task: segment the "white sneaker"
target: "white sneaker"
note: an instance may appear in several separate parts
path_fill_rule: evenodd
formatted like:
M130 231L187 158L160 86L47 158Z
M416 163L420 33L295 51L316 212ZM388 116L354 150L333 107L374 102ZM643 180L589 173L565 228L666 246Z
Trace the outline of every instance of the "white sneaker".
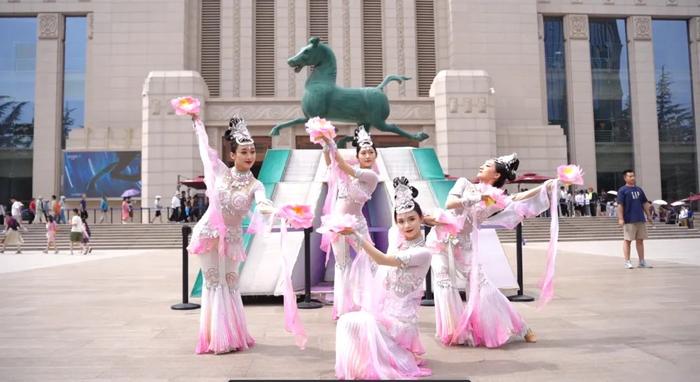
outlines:
M653 267L647 264L646 261L642 260L641 262L640 260L638 267L641 268L653 268Z
M635 267L632 264L632 262L628 260L629 261L625 261L625 268L628 269L632 269Z

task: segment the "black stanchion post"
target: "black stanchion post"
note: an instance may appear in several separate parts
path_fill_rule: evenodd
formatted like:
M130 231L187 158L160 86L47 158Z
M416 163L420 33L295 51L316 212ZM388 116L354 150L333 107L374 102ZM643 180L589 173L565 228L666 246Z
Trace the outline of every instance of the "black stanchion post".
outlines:
M113 207L110 207L110 224L113 224Z
M523 240L522 227L522 223L519 223L516 229L516 248L517 270L517 279L519 287L516 295L512 295L507 297L510 301L519 302L527 302L534 301L534 298L523 293L523 270L522 247Z
M171 309L176 310L189 310L201 308L199 304L191 303L188 302L188 253L187 248L189 235L192 230L190 226L186 225L182 227L182 262L183 266L182 273L182 303L173 305L172 304Z
M311 258L311 242L310 244L312 228L308 228L304 229L304 261L305 283L305 289L304 300L298 303L298 308L303 309L313 309L320 308L324 305L320 301L311 299L311 264L310 266Z
M434 295L432 289L432 278L431 276L432 270L430 266L427 272L425 281L426 283L426 288L424 296L421 301L421 306L434 306ZM431 229L431 226L424 226L424 233L426 238Z

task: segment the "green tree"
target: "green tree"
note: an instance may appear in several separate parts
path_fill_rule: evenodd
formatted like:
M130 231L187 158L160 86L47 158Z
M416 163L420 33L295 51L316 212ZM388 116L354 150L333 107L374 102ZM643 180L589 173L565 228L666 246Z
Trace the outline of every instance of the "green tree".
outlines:
M657 92L656 97L657 113L657 117L659 128L659 139L663 142L671 142L694 143L695 138L694 134L693 119L692 113L689 108L678 103L674 103L671 85L674 84L670 74L662 65L662 70L656 85Z

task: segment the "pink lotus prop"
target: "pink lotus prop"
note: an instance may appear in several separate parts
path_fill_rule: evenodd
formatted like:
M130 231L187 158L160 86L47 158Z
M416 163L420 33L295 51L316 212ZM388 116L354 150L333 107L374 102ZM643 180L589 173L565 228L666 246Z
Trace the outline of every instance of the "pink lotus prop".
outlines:
M486 200L482 200L483 206L488 207L495 206L499 208L503 208L506 206L506 202L507 198L502 189L494 187L485 183L480 183L480 188L482 195L487 196Z
M312 143L321 144L324 137L330 140L334 139L336 135L335 127L331 123L331 122L323 118L317 117L312 118L305 124L307 133L309 134L310 140Z
M577 165L569 164L571 165L564 165L558 166L557 171L558 180L568 186L573 184L576 185L584 185L583 173L582 169Z
M171 105L175 111L176 115L183 115L198 116L200 112L200 103L199 99L189 96L181 97L175 98L171 100Z
M341 215L336 214L334 215L326 215L321 218L323 224L316 231L322 234L330 232L336 234L346 229L355 227L358 223L357 219L354 215L348 214Z
M285 220L290 227L296 229L303 228L307 228L311 226L313 222L314 215L309 205L285 205L278 210L277 216Z

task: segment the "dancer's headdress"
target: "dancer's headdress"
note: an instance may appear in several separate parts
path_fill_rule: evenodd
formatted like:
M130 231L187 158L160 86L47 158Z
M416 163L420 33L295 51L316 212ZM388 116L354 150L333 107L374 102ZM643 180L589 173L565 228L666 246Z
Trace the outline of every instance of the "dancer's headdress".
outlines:
M235 141L239 145L246 145L255 144L247 128L247 124L243 118L236 115L229 120L229 127L225 135L226 138L231 141Z
M418 194L418 190L412 186L410 186L407 178L402 176L394 178L393 183L395 190L395 194L394 211L398 214L409 212L415 208L415 203L414 199Z
M370 134L367 131L364 126L360 126L356 129L355 133L355 137L356 145L357 146L361 148L369 146L371 147L373 144Z
M515 178L515 173L519 166L519 160L517 157L517 153L512 153L512 154L501 156L494 159L495 163L499 163L505 167L507 174L508 179L511 180Z

